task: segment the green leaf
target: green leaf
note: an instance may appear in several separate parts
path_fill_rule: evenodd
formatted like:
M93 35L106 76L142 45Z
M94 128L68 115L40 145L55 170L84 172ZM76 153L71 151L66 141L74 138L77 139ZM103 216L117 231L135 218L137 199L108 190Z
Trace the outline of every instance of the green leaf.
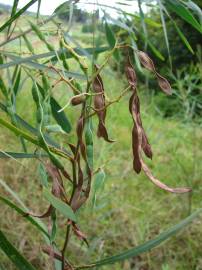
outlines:
M169 44L167 31L165 19L164 14L164 7L161 1L162 0L157 0L158 2L160 13L161 20L163 28L164 37L167 50L169 59L170 66L172 69L172 61L170 53L170 48Z
M34 49L31 43L25 34L22 35L22 36L29 51L33 54L34 54Z
M14 21L21 15L31 6L37 1L39 0L33 0L29 2L13 16L3 24L0 28L0 32L4 30L6 27L10 26L13 21Z
M50 103L53 116L58 124L60 125L65 132L69 133L71 130L71 125L69 121L64 112L65 111L63 111L59 113L58 112L61 108L61 107L57 101L52 97L50 99Z
M113 33L112 29L106 21L105 23L105 29L107 40L111 49L114 48L115 44L116 44L116 40L114 32ZM113 54L113 55L118 62L120 58L119 54L119 51L117 50L115 50Z
M46 172L46 170L43 164L41 162L38 167L38 172L40 179L40 183L41 181L42 186L47 187L48 187L48 176Z
M11 16L9 17L13 17L15 14L16 13L19 0L14 0L11 12ZM11 26L11 23L8 28L8 30L7 34L9 34Z
M15 126L9 122L5 120L2 118L0 118L0 124L7 128L11 131L17 136L21 136L25 139L38 146L40 146L40 144L37 139L36 139L27 133L20 129Z
M86 152L88 164L91 170L93 171L93 158L94 154L93 147L93 141L92 124L92 120L91 118L86 121L85 139L86 145Z
M65 12L69 11L70 7L69 7L71 0L70 1L66 1L60 5L55 9L53 13L56 14L64 13Z
M40 11L41 1L42 0L38 0L37 14L37 18L39 18Z
M11 244L3 233L4 232L0 231L0 246L2 250L14 264L18 269L23 270L37 270L21 255L15 247Z
M30 132L36 136L38 135L38 131L37 129L33 127L18 115L14 113L14 116L15 118L21 126L22 126ZM47 143L52 146L58 149L61 149L61 146L54 141L49 135L45 134L44 137ZM7 109L5 105L3 105L0 101L0 109L4 111L5 112L7 112ZM63 149L62 149L66 154L70 156L71 155L67 150Z
M147 39L147 41L148 45L153 52L161 61L165 61L165 58L164 57L158 49L151 43L149 39ZM145 41L146 39L145 35L141 34L140 35Z
M165 61L165 58L164 57L158 49L148 40L147 43L148 41L148 45L156 56L162 61Z
M7 97L8 97L8 94L7 89L2 77L1 76L0 74L0 89L4 96Z
M46 41L46 39L44 35L39 28L39 27L31 22L29 22L32 29L36 34L40 40L44 42L46 46L50 51L54 51L54 47Z
M4 69L9 67L14 66L21 64L28 64L36 68L39 67L40 70L43 66L47 73L47 67L48 66L37 63L31 61L40 59L44 58L47 58L53 56L51 59L47 60L47 62L52 61L57 61L57 58L56 53L57 53L59 57L61 54L65 53L65 58L70 58L72 57L70 53L65 49L59 49L57 52L53 51L45 53L39 54L35 54L35 55L23 58L7 52L5 51L1 51L2 54L9 57L9 58L14 59L14 61L3 64L0 65L0 69ZM86 55L86 53L90 54L97 53L97 54L102 53L110 49L109 47L99 47L95 48L85 48L82 50L79 48L75 48L75 52L82 56L82 55ZM70 77L73 76L74 73L71 74L66 72L65 74ZM85 76L80 75L80 78L82 78ZM55 73L53 70L52 73Z
M110 46L110 48L114 48L114 47L116 43L116 39L114 34L111 28L107 22L105 22L105 29L107 40Z
M24 153L8 152L1 152L0 150L0 158L7 158L11 157L16 159L21 158L37 158L48 157L48 155L47 154L43 154L29 153Z
M92 264L92 265L96 267L100 267L104 265L112 264L118 262L123 261L127 259L135 257L141 254L151 250L153 248L158 246L164 241L173 236L179 231L183 229L188 225L202 213L202 208L199 209L176 225L172 227L166 231L162 233L155 238L144 243L136 247L120 253L116 255L109 257L106 258Z
M97 174L94 181L93 188L93 194L92 201L93 207L96 205L97 193L103 188L105 179L105 173L102 168L101 170L100 168L100 170Z
M14 84L13 89L15 96L17 95L19 88L21 77L21 67L19 70Z
M59 211L62 215L71 220L76 222L76 217L71 207L50 193L48 189L44 188L43 193L44 197L49 201L51 205Z
M190 0L189 1L184 3L184 4L196 14L197 14L201 24L202 24L202 10L197 4Z
M49 125L45 126L46 131L49 133L63 133L64 135L64 132L62 128L60 127L62 126L60 126L56 124L57 125Z
M187 39L177 25L173 20L173 22L175 27L180 37L188 49L193 55L194 53L194 52L190 44Z
M35 218L31 217L30 215L26 215L26 212L20 208L15 204L6 198L1 196L0 194L0 200L7 205L12 209L14 210L21 215L23 219L26 219L28 221L40 231L47 237L50 238L50 237L47 231L37 222Z
M167 0L166 3L167 7L172 11L174 12L184 20L191 25L197 30L201 33L202 33L202 27L201 25L192 14L186 7L182 5L179 1Z

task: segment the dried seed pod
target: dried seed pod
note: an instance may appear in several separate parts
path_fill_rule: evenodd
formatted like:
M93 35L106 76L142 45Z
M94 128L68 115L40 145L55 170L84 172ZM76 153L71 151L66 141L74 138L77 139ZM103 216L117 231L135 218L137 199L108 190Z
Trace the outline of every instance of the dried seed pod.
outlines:
M141 169L141 163L139 155L139 141L137 127L135 123L134 124L132 131L132 141L133 157L133 167L136 172L136 173L140 173Z
M151 145L149 144L148 139L145 132L143 128L142 129L142 148L145 154L148 158L152 159L153 154L152 153Z
M108 133L106 128L105 125L106 112L105 103L104 88L102 79L100 75L98 74L95 78L93 82L93 89L94 91L97 95L94 96L94 106L96 110L97 115L99 119L99 122L97 131L97 135L98 137L102 137L108 142L114 142L113 140L109 139ZM95 65L95 70L98 71L98 67L99 66Z
M152 60L146 53L142 51L138 51L137 54L140 61L145 68L151 71L155 72L155 68Z
M139 51L138 50L137 54L140 61L145 68L153 72L157 78L158 83L160 87L167 95L171 95L172 94L171 87L168 81L156 71L154 64L152 60L145 52Z
M133 93L129 101L129 110L133 118L134 125L132 131L132 138L133 160L133 166L134 170L139 174L142 168L144 172L151 181L160 188L170 192L177 193L183 193L191 191L191 189L186 187L180 188L173 188L169 187L163 183L153 176L150 170L144 162L141 156L141 152L143 151L147 157L152 158L152 151L142 124L140 112L140 104L136 89L136 79L134 75L135 73L131 71L131 63L128 69L129 61L128 62L125 69L127 78L133 92ZM150 70L154 71L158 79L161 80L160 83L162 90L167 91L167 95L169 92L169 82L167 85L167 80L157 73L156 72L151 59L146 56L144 52L140 52L141 61L145 67L146 67Z
M160 87L167 95L171 95L172 93L171 87L168 81L166 80L168 79L166 79L158 73L156 73L158 83Z
M78 140L78 144L80 148L82 156L84 159L85 161L86 159L86 147L83 141L83 140L82 136L83 138L84 122L84 118L85 117L81 116L78 121L77 123L77 127L76 129Z
M190 190L192 189L188 187L176 188L172 188L163 183L155 177L152 174L150 170L147 166L141 158L141 160L142 168L145 173L148 177L155 185L164 190L168 191L172 193L184 193L192 191Z
M86 100L86 96L84 95L78 95L74 96L71 100L71 104L74 106L78 105L82 103Z
M136 88L137 84L137 77L134 69L133 68L132 64L131 64L129 56L128 55L128 59L126 64L125 69L126 76L130 86L132 87L130 88Z

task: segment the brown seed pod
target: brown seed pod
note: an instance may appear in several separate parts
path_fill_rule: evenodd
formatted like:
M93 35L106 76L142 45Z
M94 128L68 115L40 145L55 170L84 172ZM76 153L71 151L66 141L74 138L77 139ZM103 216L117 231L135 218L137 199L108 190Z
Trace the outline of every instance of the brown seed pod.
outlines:
M166 80L168 79L166 79L158 73L156 73L158 83L160 87L167 95L171 95L172 94L172 90L170 85L168 81Z
M100 75L98 74L95 78L93 82L93 89L94 91L97 95L94 96L94 105L99 121L97 132L97 136L99 137L103 137L107 142L114 142L113 140L109 139L108 133L105 125L106 111L105 103L104 88L102 79ZM95 70L98 71L99 69L97 65L95 65Z
M133 161L133 167L136 173L140 173L141 169L143 170L145 174L154 184L160 188L173 193L183 193L191 191L191 189L186 187L180 188L173 188L169 187L153 176L150 170L144 162L141 155L143 150L147 157L152 158L152 151L142 124L140 112L140 102L137 94L136 87L136 81L135 71L132 71L132 66L129 59L125 68L126 76L133 92L133 93L129 101L129 110L133 118L134 125L132 131L132 139ZM160 75L156 72L152 60L144 53L139 51L140 60L144 66L150 70L154 71L157 77L160 81L159 84L163 90L168 92L170 91L169 86L170 86L166 79L165 79Z
M140 61L145 68L151 71L155 72L155 68L154 64L152 60L146 53L142 51L138 51L137 54Z
M129 55L128 58L127 62L125 66L125 70L126 76L130 86L132 87L130 88L136 88L137 84L137 77L132 65L130 61Z
M86 159L86 147L83 141L83 140L82 136L83 138L84 122L84 118L85 117L81 116L78 121L77 123L77 127L76 129L78 140L78 144L80 148L82 156L84 159L85 161Z
M71 100L71 105L75 106L80 104L84 102L86 100L86 96L84 95L78 95L74 96Z
M165 93L168 95L170 95L172 94L171 87L168 81L156 71L154 64L152 60L145 52L139 51L138 50L137 54L140 61L145 68L154 73L157 78L157 79L159 86L163 91Z

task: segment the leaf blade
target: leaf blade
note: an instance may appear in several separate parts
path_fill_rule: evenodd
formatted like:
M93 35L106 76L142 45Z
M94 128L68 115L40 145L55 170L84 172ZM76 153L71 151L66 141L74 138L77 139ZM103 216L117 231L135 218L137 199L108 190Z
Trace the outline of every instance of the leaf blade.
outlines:
M14 264L18 269L23 270L36 270L36 268L32 267L34 266L30 264L17 250L9 241L1 230L0 231L0 246L2 250Z
M3 203L7 205L12 209L14 210L27 220L34 226L39 230L47 237L49 238L50 237L46 230L42 227L40 225L36 220L29 215L26 215L26 212L20 208L12 202L6 198L0 195L0 199Z
M10 26L13 21L14 21L21 15L31 6L37 1L39 0L32 0L29 2L13 16L3 24L0 28L0 32L4 30L6 27Z
M61 108L61 107L57 101L52 97L50 99L50 103L53 116L56 121L62 128L66 133L69 133L71 130L71 125L69 121L64 112L65 111L61 111L59 114L58 112Z
M44 188L43 194L46 199L50 202L53 207L57 209L60 213L64 215L66 218L71 219L71 220L76 222L76 217L71 207L60 200L50 193L48 189L46 188Z
M202 213L202 208L201 208L197 210L192 214L171 228L157 236L157 237L142 244L137 247L128 250L117 255L112 256L94 263L93 265L97 267L100 267L104 265L110 264L128 259L132 257L137 256L142 253L146 252L153 248L157 246L170 237L174 235L179 231L188 225L196 218Z

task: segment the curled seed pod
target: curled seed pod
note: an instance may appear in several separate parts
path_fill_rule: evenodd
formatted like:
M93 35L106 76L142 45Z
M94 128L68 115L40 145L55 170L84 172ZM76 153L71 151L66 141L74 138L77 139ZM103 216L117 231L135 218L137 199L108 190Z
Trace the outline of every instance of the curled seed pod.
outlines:
M144 129L142 129L142 148L145 154L148 158L152 159L153 154L152 153L151 145L149 144L148 139L145 133Z
M171 95L172 93L171 87L168 81L166 80L168 79L166 79L158 73L156 73L158 83L160 87L167 95Z
M84 125L84 120L83 116L81 116L78 121L77 123L77 127L76 129L78 140L78 144L80 148L82 156L84 159L85 161L86 159L86 147L83 141L83 137L82 139L83 135Z
M125 69L126 76L130 86L133 88L136 88L137 84L137 77L132 65L130 61L130 59L128 55L128 60L126 64Z
M140 173L141 169L141 163L139 155L139 141L137 127L135 123L132 130L132 141L133 157L133 167L136 173Z
M141 146L147 157L152 158L152 151L142 124L140 113L140 104L136 89L137 81L136 75L128 55L128 58L125 69L127 79L133 91L133 93L129 101L129 110L132 116L135 114L135 119L133 116L134 126L132 132L132 139L133 159L134 157L133 164L134 170L138 173L140 172L141 168L140 159L138 150L139 144L139 140L137 136L137 124L141 130L141 134L140 136L142 137L141 142Z
M146 53L142 51L138 51L137 54L140 61L145 68L151 71L155 72L155 68L152 60Z
M126 73L126 76L133 92L133 93L129 101L129 110L133 118L134 126L133 125L132 136L133 162L133 167L136 172L140 174L141 168L145 174L154 184L160 188L173 193L183 193L191 191L191 189L186 187L180 188L173 188L169 187L163 183L153 176L150 170L144 162L141 156L141 152L143 151L147 157L152 158L152 151L142 124L140 113L140 104L136 89L136 79L134 76L134 72L131 71L131 65L129 70L128 66L127 68L128 62L125 69ZM151 70L155 72L157 78L160 78L161 82L160 82L162 90L169 92L169 87L163 77L156 72L151 59L146 57L144 53L139 52L144 66Z
M71 100L71 104L74 106L78 105L82 103L86 100L86 96L84 95L78 95L74 96Z
M141 160L142 168L145 173L150 180L157 186L162 189L168 191L172 193L184 193L192 191L190 190L192 189L188 187L176 188L172 188L163 183L155 177L152 174L150 170L147 166L141 158Z
M102 137L108 142L114 142L113 140L109 139L107 130L105 126L106 111L105 104L104 88L102 79L100 75L98 74L95 78L93 82L93 89L95 93L97 93L98 94L94 96L94 106L96 110L97 115L99 119L99 122L97 131L97 135L98 137ZM98 66L95 65L95 70L98 71Z
M165 93L168 95L170 95L172 94L171 89L171 87L168 81L156 71L154 64L152 60L145 52L139 51L138 50L137 54L139 58L140 61L145 68L153 72L157 78L157 79L159 86L163 91Z

